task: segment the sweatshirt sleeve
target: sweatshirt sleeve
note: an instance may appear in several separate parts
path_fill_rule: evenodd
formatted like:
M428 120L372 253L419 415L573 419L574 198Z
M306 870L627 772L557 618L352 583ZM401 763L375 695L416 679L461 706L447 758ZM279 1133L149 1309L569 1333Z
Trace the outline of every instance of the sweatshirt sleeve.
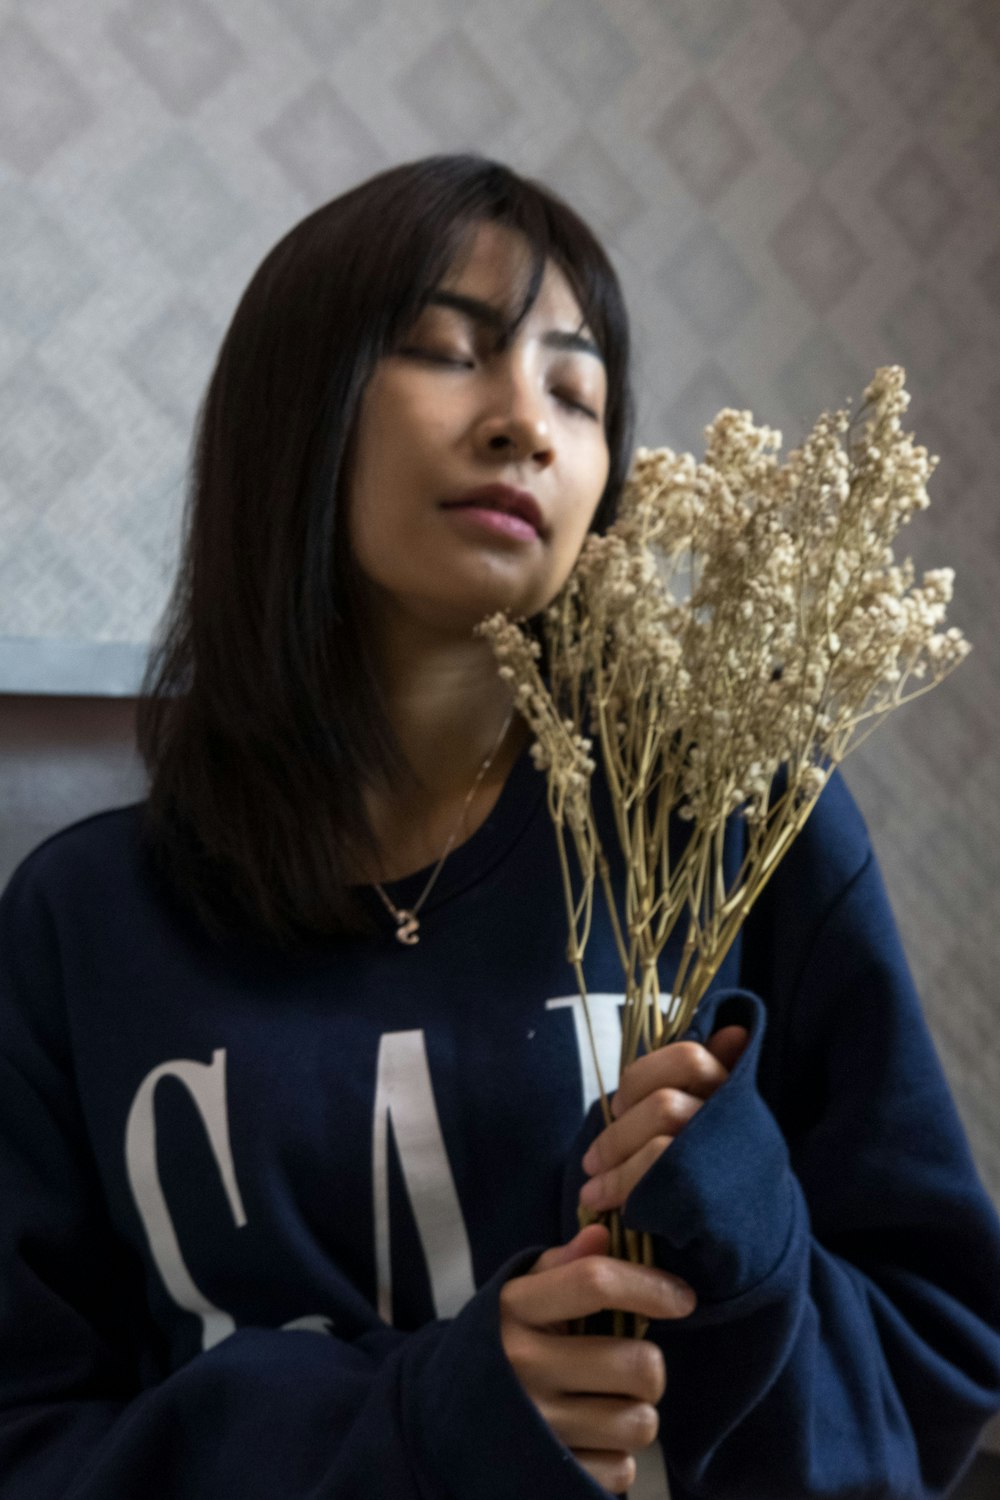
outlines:
M686 1493L721 1500L842 1500L878 1495L884 1500L928 1500L945 1494L968 1460L984 1424L1000 1405L1000 1222L980 1182L913 988L879 872L869 849L831 897L837 858L846 858L844 819L864 828L843 787L837 787L775 883L763 929L773 992L718 991L703 1001L691 1033L702 1042L723 1024L744 1024L752 1039L727 1081L685 1127L629 1196L624 1223L653 1234L658 1264L688 1279L699 1295L698 1309L684 1322L653 1324L649 1334L664 1350L669 1375L660 1428L669 1465ZM768 1096L779 1101L780 1124L759 1087L766 1015L772 1029ZM573 1219L581 1177L574 1153L567 1182L566 1216ZM810 913L806 891L824 898ZM583 1140L601 1128L595 1113Z
M526 1271L543 1247L527 1249L503 1265L456 1316L405 1334L382 1325L352 1343L315 1331L244 1327L163 1378L151 1373L158 1357L136 1256L113 1229L83 1127L60 1017L58 935L28 876L18 876L0 902L0 1494L4 1500L219 1500L221 1495L255 1500L507 1500L510 1494L572 1500L600 1500L603 1494L539 1415L506 1359L499 1336L499 1293L506 1279Z

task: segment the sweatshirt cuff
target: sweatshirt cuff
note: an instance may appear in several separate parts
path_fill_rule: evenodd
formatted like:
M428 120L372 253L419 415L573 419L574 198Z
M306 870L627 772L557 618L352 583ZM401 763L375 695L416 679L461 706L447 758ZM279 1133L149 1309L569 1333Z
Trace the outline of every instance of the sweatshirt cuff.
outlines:
M762 1000L746 990L722 989L705 996L685 1037L704 1044L721 1027L737 1024L749 1030L749 1041L728 1079L683 1128L631 1192L622 1212L625 1227L653 1234L656 1264L688 1282L699 1297L699 1309L744 1296L775 1271L795 1233L801 1207L784 1137L757 1089L756 1077L766 1019ZM564 1232L576 1225L579 1190L586 1178L579 1160L604 1125L598 1104L589 1114L568 1163L563 1202Z
M456 1500L508 1500L516 1494L544 1494L547 1500L607 1500L607 1492L586 1473L535 1407L506 1356L500 1337L499 1293L507 1280L527 1273L546 1247L526 1249L506 1262L453 1319L442 1337L424 1342L418 1333L407 1351L418 1365L404 1376L404 1391L413 1401L406 1427L422 1454L421 1469L438 1477L440 1492Z

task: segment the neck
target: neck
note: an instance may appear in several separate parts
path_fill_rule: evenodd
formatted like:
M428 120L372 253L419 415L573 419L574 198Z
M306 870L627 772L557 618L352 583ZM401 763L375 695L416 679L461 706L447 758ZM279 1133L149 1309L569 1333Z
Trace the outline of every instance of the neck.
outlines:
M492 753L513 705L510 687L499 677L489 644L477 640L415 650L410 646L404 658L388 662L384 680L386 701L393 729L415 776L414 796L433 805L466 795L483 762ZM483 782L501 780L524 742L518 728L525 729L516 714Z
M458 842L467 837L489 812L508 774L528 740L529 732L523 720L515 713L498 748L497 743L513 707L510 687L499 677L490 645L470 635L461 639L418 630L411 620L403 631L382 633L379 644L380 671L390 722L414 777L410 786L366 790L367 811L387 862L398 873L437 860L487 757L493 758L463 818Z

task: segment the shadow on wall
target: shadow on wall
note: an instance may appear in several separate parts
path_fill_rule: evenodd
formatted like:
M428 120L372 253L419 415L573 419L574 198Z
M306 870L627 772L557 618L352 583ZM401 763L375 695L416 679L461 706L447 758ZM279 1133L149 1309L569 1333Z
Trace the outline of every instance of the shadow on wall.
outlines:
M134 700L91 697L0 695L0 888L26 853L54 832L94 812L136 801L144 795L145 775L134 746Z
M996 1500L1000 1493L1000 1457L987 1453L979 1453L971 1469L952 1493L950 1500Z

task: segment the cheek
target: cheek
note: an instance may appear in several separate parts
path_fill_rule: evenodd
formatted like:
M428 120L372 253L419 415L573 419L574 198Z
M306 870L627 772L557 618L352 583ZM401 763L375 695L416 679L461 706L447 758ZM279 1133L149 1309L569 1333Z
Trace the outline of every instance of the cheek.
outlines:
M407 492L417 492L425 480L446 433L447 422L439 404L423 392L397 389L388 385L378 391L365 412L359 428L356 471L359 487L379 506L399 512L404 509Z
M604 439L595 445L595 450L581 470L580 491L583 497L579 509L579 543L581 547L589 530L605 490L610 472L610 455Z
M401 447L398 422L388 420L387 403L380 386L373 381L363 399L351 447L350 478L348 486L348 524L352 535L375 527L377 514L395 490L394 480L397 463L397 447Z
M399 400L392 392L378 392L361 413L346 494L346 529L351 549L366 575L387 585L420 552L430 503L440 477L433 461L442 417L425 402L422 406L412 398Z
M582 469L578 492L580 497L578 506L574 507L573 526L567 529L567 551L570 555L566 564L567 572L572 568L585 542L605 488L610 470L610 459L606 446L601 445L599 452Z
M370 578L377 579L383 568L386 551L390 550L395 527L389 501L394 492L391 470L387 465L387 453L370 430L360 434L353 461L350 481L346 490L346 532L350 550L363 572Z
M579 504L573 508L572 514L563 526L558 546L553 555L554 567L559 589L564 584L576 562L584 545L606 481L606 473L598 490L590 469L586 488L581 488Z

